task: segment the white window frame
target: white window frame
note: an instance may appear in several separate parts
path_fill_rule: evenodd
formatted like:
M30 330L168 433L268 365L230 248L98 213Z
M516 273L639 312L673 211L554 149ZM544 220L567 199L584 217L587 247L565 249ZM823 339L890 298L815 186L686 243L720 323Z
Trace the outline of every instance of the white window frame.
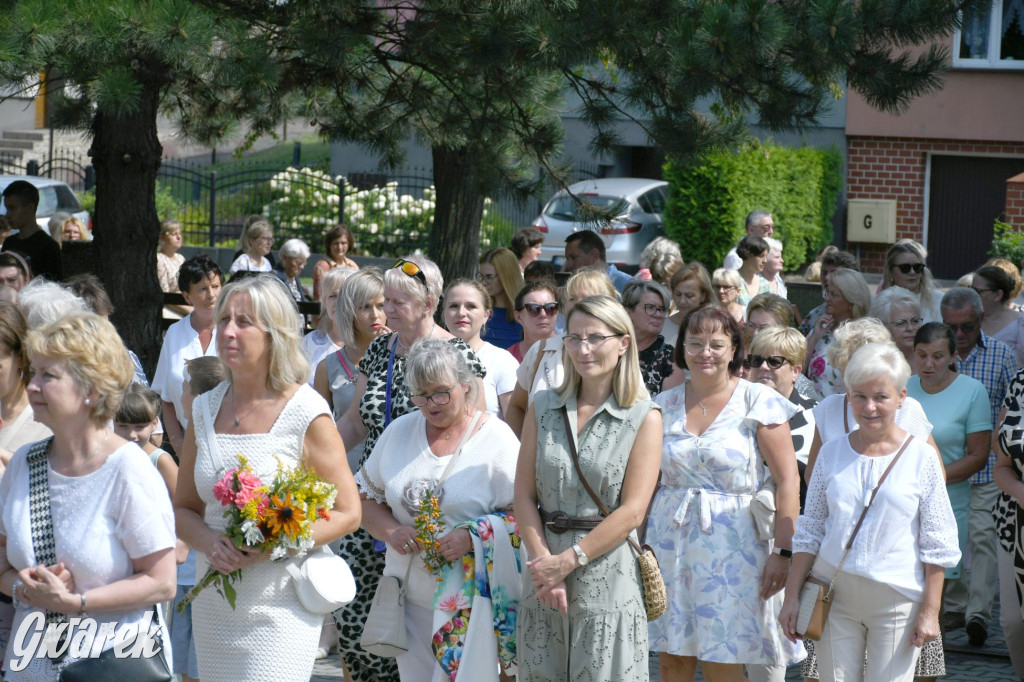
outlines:
M964 69L1024 70L1024 59L1018 60L1004 60L999 58L1002 36L1003 0L992 0L989 18L988 34L989 38L988 53L985 58L964 58L959 56L962 32L959 28L955 31L953 38L953 67ZM1024 18L1024 3L1021 3L1020 10Z

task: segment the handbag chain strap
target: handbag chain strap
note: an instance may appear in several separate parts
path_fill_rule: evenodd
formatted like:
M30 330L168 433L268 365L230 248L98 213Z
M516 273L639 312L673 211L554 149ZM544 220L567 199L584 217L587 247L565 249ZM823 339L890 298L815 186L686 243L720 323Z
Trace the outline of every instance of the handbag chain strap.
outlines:
M600 512L601 516L606 517L610 515L609 511L588 483L582 471L579 461L575 443L575 434L571 426L566 406L562 406L561 411L566 431L570 454L576 471L581 483L589 495L596 504ZM643 554L641 547L632 538L627 535L627 541L635 552L639 555Z
M876 496L879 489L914 437L909 435L903 444L880 478L878 482L872 491L865 505L850 537L846 545L840 561L835 570L826 595L826 601L830 601L839 572L849 553L856 537L867 513Z

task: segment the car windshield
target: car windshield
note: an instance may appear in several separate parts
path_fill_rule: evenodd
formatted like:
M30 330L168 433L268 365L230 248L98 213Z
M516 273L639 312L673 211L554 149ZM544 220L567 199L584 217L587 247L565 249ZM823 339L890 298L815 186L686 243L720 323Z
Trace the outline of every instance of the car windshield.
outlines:
M594 219L593 213L606 214L610 211L616 211L620 214L627 212L628 205L622 197L598 195L578 194L579 201L570 196L559 196L552 200L545 209L544 214L555 219L567 221L585 221ZM579 202L590 204L593 208L589 212L586 207L581 206Z

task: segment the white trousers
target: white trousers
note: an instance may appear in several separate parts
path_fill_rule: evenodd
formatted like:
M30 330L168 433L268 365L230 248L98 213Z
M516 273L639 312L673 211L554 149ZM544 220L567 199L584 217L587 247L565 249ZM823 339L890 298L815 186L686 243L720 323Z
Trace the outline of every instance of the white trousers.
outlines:
M1016 676L1024 680L1024 620L1018 599L1014 576L1013 555L999 547L997 551L998 560L1000 609L1000 622L1013 668Z
M912 601L887 585L873 580L840 572L835 589L835 596L822 638L815 644L820 682L912 682L920 649L909 644L913 626L919 610L919 603ZM815 569L814 576L824 579L831 579L831 566L826 574ZM868 665L864 670L865 651Z

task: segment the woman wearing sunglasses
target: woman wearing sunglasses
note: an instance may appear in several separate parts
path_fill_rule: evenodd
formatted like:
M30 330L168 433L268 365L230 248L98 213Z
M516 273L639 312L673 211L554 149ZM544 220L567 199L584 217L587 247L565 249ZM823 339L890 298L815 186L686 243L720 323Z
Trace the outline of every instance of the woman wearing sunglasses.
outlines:
M989 336L1004 342L1013 350L1020 364L1024 366L1024 315L1013 306L1013 301L1020 286L1019 281L1015 279L1002 268L995 265L986 265L975 272L970 286L980 295L984 312L982 320L982 331Z
M892 286L900 286L916 294L920 298L923 322L942 321L940 306L942 293L936 289L930 270L926 266L927 250L918 242L908 239L900 239L887 251L883 279L878 291L882 291Z
M674 338L669 344L661 334L670 306L670 294L663 286L655 282L635 280L627 285L622 291L622 303L631 318L636 334L635 342L638 350L641 373L649 393L653 396L661 392L664 380L673 373Z
M705 306L691 313L685 321L682 348L676 348L676 362L689 370L690 380L655 397L663 409L664 439L661 461L661 484L650 511L646 540L655 549L669 595L668 611L649 625L650 649L659 652L661 679L666 682L692 681L699 661L706 680L744 680L744 666L787 666L803 658L803 648L785 640L773 616L781 606L780 592L787 578L791 537L798 510L798 474L788 422L798 408L767 386L748 382L734 375L741 365L742 347L740 328L735 319L719 306ZM767 541L758 540L750 508L753 495L763 483L766 466L776 483L775 554Z
M413 344L422 339L439 339L450 343L463 354L476 377L484 377L485 371L477 356L465 343L434 323L433 316L443 289L443 279L436 264L421 255L397 260L384 274L384 312L392 333L381 336L371 342L360 364L360 373L351 405L337 423L347 450L363 442L367 457L386 426L399 417L417 409L417 405L411 400L405 380L406 357ZM382 556L374 551L372 538L363 528L342 539L339 553L352 567L358 588L357 596L349 605L334 612L339 625L340 652L351 678L356 682L397 682L399 678L394 660L370 655L358 647L363 627L384 563ZM482 388L478 379L478 395L483 410Z
M514 358L521 363L524 356L536 342L552 337L555 333L555 325L560 308L557 289L552 281L540 281L526 284L515 297L515 317L523 329L523 339L508 349Z
M443 317L446 328L457 337L462 339L478 356L486 371L483 381L484 396L488 412L500 418L505 414L516 382L516 371L520 364L509 352L483 340L481 334L491 313L491 298L482 284L478 280L459 279L449 284L444 294Z
M480 257L478 278L492 299L493 309L483 334L483 340L505 350L522 339L522 330L515 318L512 304L518 291L524 286L524 281L517 257L511 250L504 248L496 248L486 252Z

